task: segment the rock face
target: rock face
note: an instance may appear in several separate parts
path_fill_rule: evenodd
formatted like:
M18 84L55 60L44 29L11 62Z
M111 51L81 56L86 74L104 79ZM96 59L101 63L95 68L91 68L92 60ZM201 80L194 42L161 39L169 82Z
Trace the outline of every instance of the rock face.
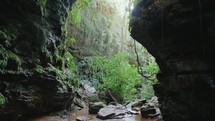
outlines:
M56 78L49 75L39 73L43 72L42 68L48 67L50 64L54 67L61 67L61 62L56 58L63 55L64 51L63 49L65 25L69 10L74 0L43 0L47 3L43 5L39 3L42 0L1 0L0 3L0 93L6 98L6 104L0 107L0 119L8 121L23 120L19 118L23 116L28 116L36 114L45 113L68 107L71 102L73 97L72 88L68 88L68 90L62 93L58 89L61 84Z
M100 102L94 102L96 103L89 104L89 113L92 114L97 114L102 107L103 109L106 105L104 103Z
M133 11L133 18L130 25L132 28L131 34L133 38L142 43L155 58L162 72L157 76L160 84L155 85L154 89L161 105L161 111L165 121L215 121L215 117L213 116L215 113L215 82L214 78L215 72L214 56L215 50L215 35L214 37L215 29L215 8L214 10L215 1L209 0L162 0L158 1L154 0L142 0Z

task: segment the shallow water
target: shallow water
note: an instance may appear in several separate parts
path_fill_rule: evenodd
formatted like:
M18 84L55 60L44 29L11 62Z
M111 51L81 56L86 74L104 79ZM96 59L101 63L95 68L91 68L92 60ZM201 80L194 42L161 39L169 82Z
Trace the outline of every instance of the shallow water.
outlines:
M88 109L89 108L85 108L81 110L75 112L70 116L69 121L76 121L76 118L79 117L83 116L88 117L88 121L104 121L104 120L103 120L96 118L96 115L92 115L90 114L89 116ZM119 119L109 119L105 120L106 121L156 121L152 119L148 119L142 118L143 117L139 114L137 115L128 115L124 116L127 118Z
M89 115L88 110L88 108L84 108L84 109L76 111L69 116L69 118L62 118L59 116L42 116L34 119L28 120L26 121L76 121L77 116L78 117L82 117L81 116L87 117L88 121L156 121L153 119L148 119L142 118L142 116L140 114L136 115L128 115L124 116L127 118L119 119L111 119L103 120L96 118L96 115Z

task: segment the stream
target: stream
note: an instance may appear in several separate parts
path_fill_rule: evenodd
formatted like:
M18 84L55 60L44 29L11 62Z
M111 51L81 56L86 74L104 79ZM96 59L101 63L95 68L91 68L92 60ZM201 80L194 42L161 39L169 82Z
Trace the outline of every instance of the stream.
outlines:
M73 113L67 118L63 118L60 116L43 116L28 120L26 121L77 121L75 120L79 117L88 117L87 121L156 121L153 119L148 119L142 118L141 114L134 115L130 115L124 116L127 118L117 119L111 119L103 120L96 118L96 115L94 115L87 113L90 111L88 111L89 109L87 108L83 108L85 109L79 110Z

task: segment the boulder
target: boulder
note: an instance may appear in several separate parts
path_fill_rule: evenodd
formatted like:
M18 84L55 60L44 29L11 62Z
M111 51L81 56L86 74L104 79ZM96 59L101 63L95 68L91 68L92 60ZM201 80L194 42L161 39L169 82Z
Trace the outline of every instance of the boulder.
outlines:
M124 117L124 115L128 112L126 108L122 105L118 105L116 106L112 105L108 105L107 107L100 109L97 115L98 118L103 119L119 119Z
M141 107L141 113L142 117L147 118L153 118L160 115L160 111L159 108L158 108L151 106L147 106L149 105Z
M89 113L92 114L97 114L98 113L100 109L105 107L105 104L101 102L97 102L89 104Z
M77 98L74 98L74 104L79 107L82 108L86 107L86 106L85 102L81 99Z

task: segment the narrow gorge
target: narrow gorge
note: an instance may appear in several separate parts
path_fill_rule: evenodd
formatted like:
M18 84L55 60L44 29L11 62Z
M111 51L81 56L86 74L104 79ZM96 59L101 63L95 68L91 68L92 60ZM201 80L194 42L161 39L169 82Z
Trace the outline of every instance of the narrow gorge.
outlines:
M213 56L215 52L215 11L214 9L215 1L209 0L92 0L0 0L0 121L56 121L73 120L81 121L90 120L87 113L97 114L94 120L99 120L105 118L109 121L113 119L121 121L215 121L215 87L214 76L215 60ZM59 118L47 119L31 120L43 116L56 116ZM78 113L76 111L84 111L84 117L72 117ZM103 117L110 110L111 117ZM137 114L138 118L128 118ZM115 112L111 109L121 109Z

